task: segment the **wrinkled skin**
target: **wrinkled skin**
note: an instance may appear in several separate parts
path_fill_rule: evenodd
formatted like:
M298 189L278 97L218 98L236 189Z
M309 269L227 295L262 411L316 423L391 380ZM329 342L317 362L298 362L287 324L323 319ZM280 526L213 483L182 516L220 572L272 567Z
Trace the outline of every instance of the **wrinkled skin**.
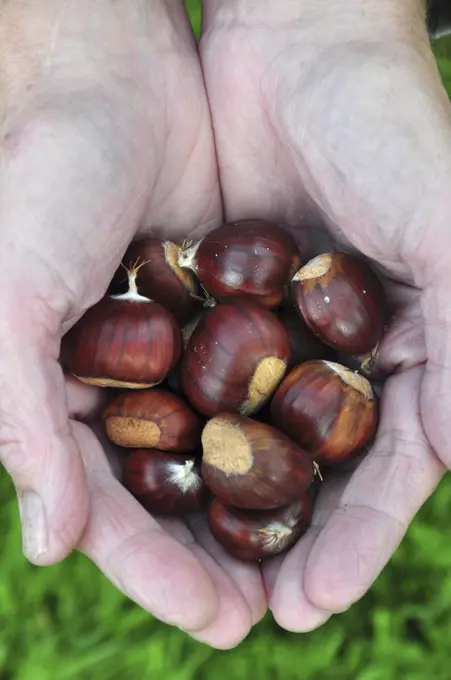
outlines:
M26 555L38 565L55 563L76 547L89 556L116 586L161 620L183 628L214 647L225 648L238 644L269 606L280 625L292 631L309 631L362 596L386 563L413 517L450 465L451 349L449 190L451 183L451 112L428 45L419 2L407 0L397 11L389 0L358 3L329 2L326 23L320 2L300 4L285 0L211 0L205 4L205 23L199 58L179 1L103 0L97 3L43 0L4 1L0 3L1 84L0 249L1 290L0 456L32 518L23 515ZM355 471L337 475L323 486L312 528L288 555L270 560L262 569L232 560L212 539L201 516L186 523L151 518L116 481L117 461L97 430L81 423L98 410L104 394L63 376L57 361L61 336L103 294L130 240L139 231L153 230L173 238L203 233L227 217L265 216L289 224L306 253L312 254L332 243L357 249L377 261L387 276L387 287L399 308L381 348L381 365L392 373L383 395L381 426L373 449ZM44 516L35 498L30 490L41 495ZM34 529L34 539L26 541L27 527Z

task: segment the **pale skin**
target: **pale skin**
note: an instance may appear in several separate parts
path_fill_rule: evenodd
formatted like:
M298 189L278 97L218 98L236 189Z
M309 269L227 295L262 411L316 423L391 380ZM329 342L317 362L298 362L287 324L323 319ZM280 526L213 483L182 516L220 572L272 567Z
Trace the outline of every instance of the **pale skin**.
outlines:
M214 647L227 648L239 643L270 606L277 623L291 631L310 631L361 597L387 562L414 516L451 464L451 354L450 253L451 119L449 102L439 80L424 26L424 9L419 0L264 0L207 0L200 59L180 0L107 0L91 1L4 0L0 1L1 119L0 211L0 354L0 456L21 497L25 554L37 565L55 564L76 547L90 557L116 586L163 622L180 627ZM107 457L99 431L79 422L97 411L103 393L63 376L57 362L61 336L101 296L135 233L151 230L175 239L203 234L225 218L259 216L289 223L306 252L316 253L332 238L375 259L387 275L398 280L388 288L401 307L381 348L381 363L396 374L388 381L383 397L380 430L373 449L356 471L340 475L322 489L312 529L288 555L272 559L263 569L232 560L212 539L201 516L189 524L150 517L116 480L114 455Z

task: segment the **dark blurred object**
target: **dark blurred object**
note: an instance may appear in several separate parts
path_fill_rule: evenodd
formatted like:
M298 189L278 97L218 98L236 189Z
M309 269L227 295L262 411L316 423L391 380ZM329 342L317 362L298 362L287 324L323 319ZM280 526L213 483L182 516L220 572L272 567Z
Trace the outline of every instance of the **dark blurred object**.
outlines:
M277 316L282 322L288 332L291 350L291 357L288 366L288 370L300 363L306 361L313 359L324 359L332 361L336 360L337 352L332 348L327 346L316 337L308 327L295 309L291 306L281 307L277 312Z
M451 34L451 0L430 0L428 4L427 25L430 36L435 39Z

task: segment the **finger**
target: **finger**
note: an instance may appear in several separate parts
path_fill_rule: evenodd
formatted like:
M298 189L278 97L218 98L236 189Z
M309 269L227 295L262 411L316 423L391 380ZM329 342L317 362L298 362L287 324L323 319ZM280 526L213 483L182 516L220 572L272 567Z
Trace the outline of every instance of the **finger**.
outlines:
M215 585L207 571L194 553L191 546L185 546L169 535L160 526L127 491L114 476L98 440L86 425L72 422L72 429L80 447L87 472L90 492L90 518L79 547L123 593L164 623L180 627L190 632L206 628L217 616L219 603Z
M238 580L241 575L242 587L249 590L249 583L252 579L250 573L245 574L245 568L238 568L237 578L232 578L223 564L214 557L211 552L208 539L198 540L199 535L204 536L204 520L198 516L184 524L176 520L158 520L161 525L181 542L195 552L197 557L207 570L214 584L219 595L219 606L217 614L210 624L203 629L190 633L194 638L222 650L231 649L238 645L249 633L253 623L253 615L249 602L243 593ZM261 580L258 568L257 579Z
M68 406L69 417L78 420L90 420L100 413L102 407L106 404L109 394L109 390L107 390L85 384L70 374L66 374L64 378L65 379L66 395Z
M202 237L222 221L222 202L211 118L197 46L183 1L171 2L169 11L166 3L162 3L170 28L174 53L167 51L165 55L165 91L167 98L165 128L171 132L165 136L165 163L161 169L150 200L147 213L142 223L140 234L151 230L154 235L180 241L187 238L196 240Z
M389 322L387 330L379 346L378 366L388 375L395 372L400 372L425 363L427 358L424 328L424 320L420 304L418 293L410 302L400 306Z
M16 324L7 323L8 313L6 309L0 333L0 344L2 352L2 370L0 374L0 460L13 479L18 494L23 531L23 550L29 560L40 565L52 564L66 556L78 540L86 523L88 511L88 496L84 471L77 444L67 426L68 418L66 394L63 373L57 361L59 349L53 335L46 331L35 331L40 327L33 323L33 311L24 304L16 312Z
M311 525L307 532L290 551L286 554L267 561L263 570L270 608L275 619L281 627L292 632L308 632L315 629L330 619L331 613L322 609L311 602L306 595L303 584L306 567L310 553L319 535L337 506L349 478L349 474L337 474L331 476L322 485L318 496L315 502L314 512Z
M188 517L187 523L195 538L228 575L246 602L251 615L251 625L258 623L264 615L267 609L266 596L260 569L257 563L249 563L241 561L229 555L214 538L209 528L206 513L199 513Z
M354 473L341 498L339 506L333 513L313 546L307 562L303 583L306 597L319 608L332 612L342 611L363 596L383 568L402 539L410 521L438 484L444 472L443 466L430 447L421 424L419 395L423 369L419 367L389 378L384 391L380 426L374 449Z
M321 609L308 600L303 589L302 582L308 557L312 547L317 538L319 531L317 527L312 526L291 552L287 555L271 559L264 567L264 577L268 595L269 607L276 622L285 630L298 633L309 632L322 625L330 618L331 614ZM286 587L287 582L291 584L291 588Z

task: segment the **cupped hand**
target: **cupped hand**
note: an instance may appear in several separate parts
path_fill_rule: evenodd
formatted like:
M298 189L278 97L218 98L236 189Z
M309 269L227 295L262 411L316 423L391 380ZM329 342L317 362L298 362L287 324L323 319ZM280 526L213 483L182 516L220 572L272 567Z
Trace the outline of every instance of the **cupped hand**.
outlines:
M161 620L188 630L218 648L236 644L265 612L266 603L260 570L232 561L212 542L201 518L189 527L181 522L160 522L150 517L118 482L100 439L82 422L96 412L103 394L64 376L58 361L61 337L104 293L129 243L137 232L149 229L175 239L213 227L221 218L221 204L209 114L196 47L181 0L140 0L61 3L54 0L0 2L1 86L0 246L0 294L0 460L15 482L20 504L25 554L38 566L61 560L75 547L85 552L120 589Z
M427 37L422 4L416 0L394 3L389 0L292 2L288 0L206 0L201 54L216 141L221 184L227 218L265 217L291 225L308 257L331 246L356 249L376 262L398 307L381 348L381 366L392 374L383 393L379 431L373 449L354 472L337 474L323 485L312 527L288 555L267 562L264 572L270 607L280 625L292 631L307 631L320 625L332 614L346 609L366 592L400 542L410 521L450 466L451 416L451 226L451 121L449 101L441 85Z

